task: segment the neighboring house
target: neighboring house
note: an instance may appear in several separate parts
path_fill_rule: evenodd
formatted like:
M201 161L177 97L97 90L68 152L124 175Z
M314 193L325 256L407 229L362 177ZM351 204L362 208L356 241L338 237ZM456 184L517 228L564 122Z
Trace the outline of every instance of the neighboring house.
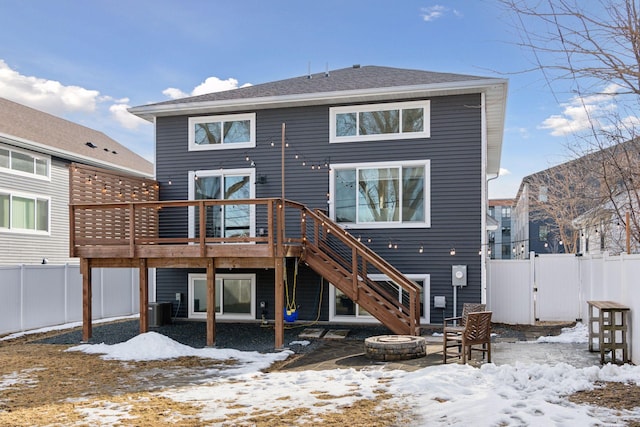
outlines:
M462 303L484 300L486 244L487 178L499 172L508 81L502 79L373 66L352 67L198 96L135 107L129 111L156 124L156 179L160 186L160 200L259 199L284 197L308 207L322 210L347 233L386 260L420 287L420 316L422 324L441 323L443 316L461 312ZM375 322L372 314L347 296L351 289L334 287L314 257L303 250L302 256L286 258L286 298L295 306L297 319L343 322ZM234 268L231 258L226 258L227 268L215 268L215 318L234 320L278 319L278 267ZM193 319L208 318L207 271L201 268L162 268L156 272L156 301L173 301L174 316ZM231 236L251 239L266 235L265 221L251 208L224 205L208 228L221 239ZM195 238L199 222L196 208L191 210L188 220L171 218L160 210L160 235L167 237L186 227ZM454 265L467 269L456 295L452 286ZM392 279L369 269L365 273L382 287ZM446 309L433 306L435 296L446 298ZM401 301L406 292L395 290ZM287 231L293 218L286 216Z
M78 260L69 257L69 165L73 162L80 164L108 169L114 173L144 177L153 177L153 165L102 133L0 97L0 264L64 263Z
M489 255L491 259L511 259L513 254L511 234L512 223L511 222L511 213L514 203L514 199L490 199L488 212L489 216L495 223L493 229L489 228L488 247L490 252Z
M640 162L640 146L635 139L598 149L578 158L535 173L523 178L516 199L516 205L512 212L512 237L514 256L519 259L528 258L530 253L589 253L605 251L619 253L626 250L626 235L630 236L629 250L635 250L638 237L634 234L639 193L637 184L638 166ZM625 219L625 214L631 214L630 219ZM629 224L632 229L626 229L625 224Z
M598 254L604 252L614 255L618 255L622 253L640 253L640 247L630 228L633 227L630 215L631 211L638 211L638 200L630 200L628 195L621 194L615 198L615 202L609 201L586 212L574 220L573 224L578 231L580 240L580 254ZM624 218L620 219L617 212L623 206L629 207Z
M558 182L547 182L547 177L562 166L558 166L536 173L523 178L516 197L516 204L512 211L512 258L517 259L528 259L530 252L539 253L565 253L564 243L558 232L558 224L552 217L545 214L537 213L535 207L545 203L558 203L549 201L549 190Z

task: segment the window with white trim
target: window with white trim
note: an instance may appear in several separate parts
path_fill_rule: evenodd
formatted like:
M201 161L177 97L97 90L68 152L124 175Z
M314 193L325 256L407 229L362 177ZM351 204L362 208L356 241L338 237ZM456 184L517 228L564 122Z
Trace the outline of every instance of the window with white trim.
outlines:
M25 151L7 148L0 145L0 171L22 175L28 175L40 178L50 179L50 159L48 156L38 155Z
M256 117L255 113L250 113L246 114L241 114L217 116L195 117L189 117L189 151L243 148L248 148L255 147L255 127Z
M241 320L242 319L255 319L256 274L216 274L215 281L215 308L216 318ZM206 318L207 308L207 283L206 274L189 274L188 318Z
M416 138L430 138L430 101L408 102L337 107L330 108L330 143Z
M213 200L251 199L255 198L255 168L246 169L226 169L189 172L189 200ZM255 236L255 204L230 204L225 206L216 205L207 207L206 230L207 237L228 237ZM190 206L189 211L189 232L191 238L198 234L199 219L197 210Z
M335 221L350 227L372 228L381 227L392 227L411 228L430 227L430 160L401 162L349 164L332 164L330 178L330 214Z
M21 194L0 191L0 230L6 231L42 233L48 234L50 226L50 198Z
M372 315L350 299L339 289L331 285L330 289L330 320L340 321L373 322L377 321ZM414 281L421 289L418 299L420 306L420 317L422 321L428 323L430 320L430 307L429 303L430 297L430 275L408 274L405 276ZM369 278L388 287L389 285L397 287L399 301L402 300L404 291L393 282L389 281L388 276L377 274L375 275L370 275Z

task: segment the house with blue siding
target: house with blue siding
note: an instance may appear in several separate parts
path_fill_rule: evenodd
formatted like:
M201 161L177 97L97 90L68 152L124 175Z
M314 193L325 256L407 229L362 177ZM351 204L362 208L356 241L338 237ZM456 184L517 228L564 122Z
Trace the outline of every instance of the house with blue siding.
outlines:
M504 126L507 81L503 79L385 67L357 66L307 75L225 91L135 107L130 112L156 124L156 175L162 200L240 199L283 198L323 212L342 230L383 259L419 287L419 315L421 324L440 323L443 317L461 312L462 303L484 301L487 248L487 179L498 175ZM299 321L376 322L376 316L332 283L330 275L311 265L303 255L284 259L285 305ZM216 319L268 321L278 318L274 269L230 267L215 269ZM156 270L156 301L173 301L173 316L192 319L207 318L207 278L204 269L170 268ZM220 205L210 227L215 236L261 236L266 232L249 206ZM199 219L193 208L186 219L161 221L160 233L170 236L175 228L189 228L192 237ZM376 283L393 284L393 280L377 270L366 274ZM456 271L465 273L461 281L456 279Z
M419 335L421 325L441 322L443 317L461 312L462 303L484 301L487 248L487 180L496 177L499 170L508 82L503 79L385 67L357 66L131 108L130 112L155 124L155 184L160 197L143 200L133 198L104 206L82 203L83 196L73 197L71 208L74 234L70 251L81 259L84 298L83 339L91 337L91 267L124 266L140 268L141 333L147 330L148 268L156 268L156 302L171 302L174 317L207 320L207 345L214 345L216 320L274 322L276 348L282 347L285 321L381 322L395 333ZM74 177L72 188L82 187L81 177Z

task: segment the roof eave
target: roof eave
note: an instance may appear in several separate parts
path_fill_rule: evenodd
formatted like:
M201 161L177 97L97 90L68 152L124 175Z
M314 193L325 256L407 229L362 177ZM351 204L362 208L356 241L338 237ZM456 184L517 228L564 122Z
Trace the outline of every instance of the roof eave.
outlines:
M235 111L307 106L314 105L392 100L405 98L426 97L486 92L487 146L487 174L499 174L505 119L508 81L504 79L481 78L456 82L452 82L340 91L322 92L314 93L214 101L192 102L180 102L132 107L128 111L146 120L153 122L156 117L165 116L207 114Z
M91 166L106 168L116 171L142 177L153 178L153 174L147 174L142 171L122 166L114 163L103 161L87 156L61 149L53 147L33 141L1 133L0 134L0 142L5 142L12 145L44 154L61 158Z
M213 101L191 102L178 102L167 104L156 104L133 107L127 110L131 113L151 122L154 117L217 112L248 109L260 109L321 104L332 102L355 102L377 99L420 96L426 95L431 96L444 95L458 93L471 93L475 90L500 85L506 85L506 79L480 79L476 80L420 85L414 85L340 91L321 92L308 94L283 95Z

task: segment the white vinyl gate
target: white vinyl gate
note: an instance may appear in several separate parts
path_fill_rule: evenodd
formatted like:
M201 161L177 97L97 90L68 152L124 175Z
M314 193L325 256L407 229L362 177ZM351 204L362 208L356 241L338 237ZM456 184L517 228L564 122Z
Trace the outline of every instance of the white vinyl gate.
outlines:
M575 255L563 254L554 254L534 257L534 283L533 287L534 309L534 319L541 322L575 320L582 318L580 303L582 296L580 285L580 271L578 259Z
M492 320L497 323L518 324L534 324L533 281L533 269L531 263L527 260L490 260L487 269L487 308L493 311Z

